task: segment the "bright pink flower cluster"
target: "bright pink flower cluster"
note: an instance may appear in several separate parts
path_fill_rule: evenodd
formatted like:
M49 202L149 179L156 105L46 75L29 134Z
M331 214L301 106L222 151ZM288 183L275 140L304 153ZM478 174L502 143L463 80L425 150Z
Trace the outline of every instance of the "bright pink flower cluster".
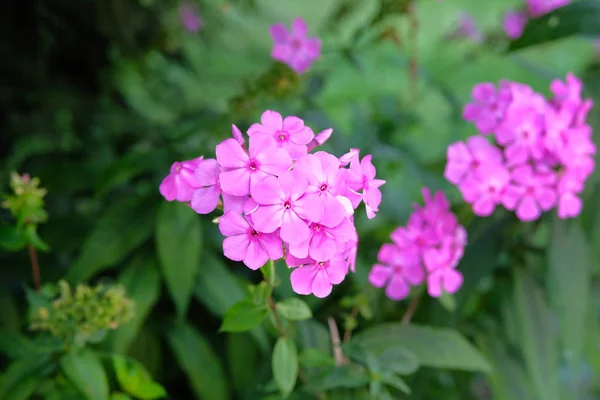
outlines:
M450 210L450 205L442 191L438 192L432 198L429 189L422 188L425 206L415 205L415 209L405 227L398 227L391 235L392 243L387 243L382 246L378 254L378 264L374 265L369 274L369 282L376 287L386 287L386 295L392 300L402 300L409 295L410 287L418 285L427 280L428 293L434 297L439 297L444 292L453 294L461 287L463 280L462 274L456 270L459 261L462 257L467 240L467 233L463 226L459 225L457 218Z
M274 43L271 55L272 58L286 64L298 74L301 74L307 71L315 60L319 58L321 54L321 39L314 37L308 37L308 27L305 21L301 18L296 18L292 23L292 28L289 33L284 23L278 23L271 26L269 30Z
M529 18L538 18L570 3L570 0L526 0L526 10L520 11L510 10L505 14L503 24L505 32L510 39L516 39L521 36L527 23Z
M216 148L216 159L197 159L174 163L169 174L160 185L160 192L169 201L175 200L187 203L199 214L207 214L216 209L221 197L224 214L219 219L219 229L226 238L223 243L224 255L234 261L240 261L253 270L259 269L269 260L276 260L285 256L289 266L295 268L291 275L292 288L300 294L324 297L330 293L334 284L338 284L345 278L349 269L354 270L358 238L353 220L354 211L361 202L365 203L367 216L373 219L381 201L380 186L386 182L375 178L376 171L369 154L360 160L358 148L339 158L321 150L313 154L307 153L324 142L331 136L332 128L315 135L299 117L290 116L283 118L279 113L268 110L262 114L261 123L254 124L248 129L249 145L247 150L245 138L236 126L232 126L233 138L224 140Z
M565 82L556 79L549 85L554 97L548 100L525 84L503 81L496 87L491 82L475 85L472 94L474 102L466 105L462 114L466 120L473 122L483 135L493 134L494 144L484 136L476 135L463 142L458 142L448 146L445 178L458 186L466 202L472 204L475 215L489 216L499 203L509 210L515 210L517 217L523 221L530 221L539 218L542 212L558 206L558 216L563 219L576 216L581 212L582 202L578 195L583 191L585 181L594 169L596 148L592 140L592 129L586 122L587 115L593 104L591 99L582 99L582 83L573 74L568 74Z

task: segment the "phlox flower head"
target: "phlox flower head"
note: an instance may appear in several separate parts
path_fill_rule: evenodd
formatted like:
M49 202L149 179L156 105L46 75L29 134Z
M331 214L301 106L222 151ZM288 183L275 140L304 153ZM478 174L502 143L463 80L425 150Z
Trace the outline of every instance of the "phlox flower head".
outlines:
M182 24L188 32L193 33L197 32L202 29L204 25L201 19L195 6L191 3L187 3L180 6L179 10L179 14L180 18Z
M232 137L224 140L216 146L214 159L199 158L192 160L174 163L169 174L160 185L160 192L169 201L175 200L189 204L198 214L208 214L219 208L225 213L218 218L219 230L224 235L223 250L225 257L243 263L252 270L258 269L270 260L276 260L285 257L289 267L294 269L291 275L293 289L298 293L323 297L331 293L333 286L342 282L348 272L355 269L358 244L358 236L353 219L356 208L364 201L368 218L374 218L381 200L380 186L386 182L377 178L371 155L360 158L360 151L356 148L339 158L325 151L309 152L325 142L332 135L332 129L327 129L315 136L311 128L307 127L302 119L294 116L283 117L275 111L268 110L263 113L260 123L253 124L247 131L248 141L239 128L232 124Z
M457 221L443 192L437 192L433 197L426 187L422 191L425 201L424 206L416 205L406 226L398 227L391 235L392 243L384 243L378 254L378 263L374 265L369 274L369 282L376 287L385 287L385 293L391 300L402 300L408 296L411 288L426 281L429 294L434 297L440 297L443 292L456 293L462 285L462 275L456 268L463 254L467 241L466 230Z
M588 113L593 105L592 100L582 98L582 82L572 74L568 74L565 81L555 80L549 85L554 97L547 99L524 84L504 81L498 86L505 94L501 114L491 120L489 103L472 103L465 107L465 119L474 123L482 135L473 136L465 142L452 143L448 148L445 175L447 180L457 185L465 201L472 205L476 215L489 216L499 204L514 212L521 221L531 221L540 217L542 213L556 207L559 218L568 218L578 216L582 207L580 196L585 182L594 170L596 147L592 139L592 129L586 122ZM484 84L491 96L493 85L480 83L473 92L479 92Z
M271 54L271 58L286 64L298 74L303 74L308 70L314 61L320 57L321 53L321 39L314 37L308 37L308 27L303 18L296 18L292 23L290 32L283 23L277 23L271 26L269 30L272 39L274 43Z

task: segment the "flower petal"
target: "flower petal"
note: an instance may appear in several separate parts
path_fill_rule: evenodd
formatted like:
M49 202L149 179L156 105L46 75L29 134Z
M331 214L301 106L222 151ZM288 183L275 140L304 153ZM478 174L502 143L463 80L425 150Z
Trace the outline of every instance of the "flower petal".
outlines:
M372 268L369 274L368 279L371 284L376 287L380 288L384 286L390 277L392 272L392 268L379 264L375 264Z
M229 138L217 145L215 150L217 162L224 168L240 168L246 166L249 158L239 142L232 138Z
M244 196L250 194L250 182L251 172L245 168L238 168L228 171L221 172L219 176L220 185L223 192L235 196Z
M248 223L241 214L235 211L227 211L223 216L219 218L218 226L220 231L223 236L232 236L237 235L246 234L250 227Z
M253 270L257 270L266 264L269 259L269 257L267 253L260 244L258 240L250 240L248 245L246 257L244 259L244 264Z
M220 191L216 185L204 188L200 188L195 191L192 197L191 202L191 208L199 214L208 214L214 210L217 206L219 198Z
M308 295L312 293L312 285L318 270L315 264L310 264L300 267L294 269L291 274L290 279L292 285L292 289L298 294L304 295Z
M279 205L270 205L266 206L260 206L251 214L253 223L256 230L262 233L271 233L281 226L283 218L284 213L284 209Z
M223 247L224 255L228 258L234 261L241 261L245 259L247 252L248 246L250 241L247 235L242 235L232 236L225 238L223 242Z

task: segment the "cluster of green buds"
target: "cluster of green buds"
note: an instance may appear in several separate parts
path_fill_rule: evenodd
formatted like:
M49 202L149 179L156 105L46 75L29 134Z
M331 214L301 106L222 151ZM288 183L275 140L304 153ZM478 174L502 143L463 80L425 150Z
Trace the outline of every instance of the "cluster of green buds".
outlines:
M10 184L13 193L9 195L5 196L5 200L1 203L2 207L9 210L16 221L16 226L9 229L5 227L0 241L0 245L11 250L16 251L23 248L28 244L42 250L48 250L47 244L42 241L37 234L37 225L46 221L48 216L44 208L44 198L47 192L45 188L39 188L40 182L39 178L32 178L27 174L20 175L13 171Z
M119 285L109 285L99 284L95 286L80 284L73 289L66 281L60 280L57 285L46 285L37 297L36 306L32 309L30 317L30 329L47 332L67 345L81 346L88 342L95 343L103 339L108 330L114 330L131 319L134 311L134 303L127 297L123 287Z

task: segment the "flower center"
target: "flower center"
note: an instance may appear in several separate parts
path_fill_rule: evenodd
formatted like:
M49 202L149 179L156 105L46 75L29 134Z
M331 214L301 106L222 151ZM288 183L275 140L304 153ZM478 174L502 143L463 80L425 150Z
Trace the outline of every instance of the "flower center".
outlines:
M281 141L279 142L287 141L288 137L288 133L284 131L278 131L276 135L276 140Z
M313 224L312 229L317 232L319 232L321 228L321 225L317 224Z
M255 230L253 229L251 233L252 236L254 237L258 237L259 235L259 233Z
M289 201L285 201L284 204L284 208L286 209L290 209L291 207L291 203Z
M181 163L176 163L175 168L175 172L179 173L181 171L182 167Z
M319 189L321 190L319 191L326 191L328 187L327 184L322 184Z
M296 50L300 49L302 44L300 40L296 38L293 38L291 41L291 47Z
M257 163L255 161L251 161L248 167L251 171L255 171L257 168Z
M480 165L480 161L478 160L473 160L471 164L472 169L477 169Z
M528 186L526 192L527 190L527 194L534 194L535 190L535 187L531 186Z
M317 261L317 265L320 267L323 267L325 265L325 261L320 261L318 263Z

